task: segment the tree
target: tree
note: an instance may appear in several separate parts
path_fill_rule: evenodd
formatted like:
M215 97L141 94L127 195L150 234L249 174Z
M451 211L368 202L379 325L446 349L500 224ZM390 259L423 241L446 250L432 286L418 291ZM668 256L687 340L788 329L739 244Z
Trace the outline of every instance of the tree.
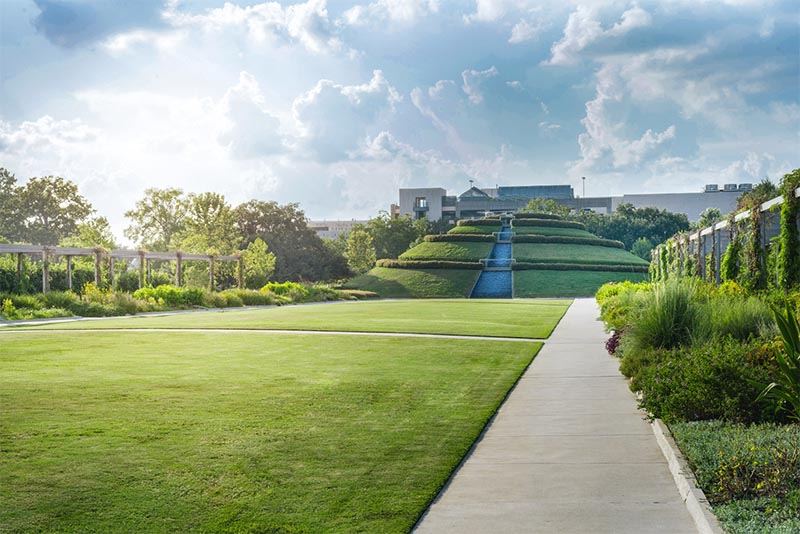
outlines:
M190 194L186 202L186 214L184 226L179 239L181 249L192 252L211 254L212 252L216 255L234 253L240 240L235 223L235 216L232 208L226 201L224 196L216 193L207 192L200 194Z
M0 238L4 238L10 240L17 240L21 237L19 235L18 194L15 176L4 168L0 168Z
M125 236L139 243L142 247L155 251L167 251L176 249L178 236L185 228L188 205L182 190L173 188L165 189L148 188L145 192L144 198L136 202L135 209L125 212L125 216L133 222L124 232Z
M637 239L645 237L652 243L657 244L662 243L677 232L689 230L690 226L688 219L685 214L673 213L653 207L636 208L630 204L621 204L614 214L609 215L585 212L570 217L584 223L589 231L601 237L622 241L629 250Z
M765 202L780 195L779 188L766 177L750 191L744 193L738 197L736 211L749 210L751 206Z
M641 237L635 241L631 247L631 253L645 260L650 261L651 257L651 252L654 247L653 243L645 237Z
M709 207L704 210L700 215L700 217L696 223L695 228L699 229L703 229L711 226L721 221L723 217L721 216L723 215L720 209L715 207Z
M77 225L77 230L75 234L63 239L59 246L74 247L92 248L97 246L110 250L118 247L109 223L106 217L101 216L90 219Z
M316 233L308 227L305 215L294 202L283 206L273 201L252 200L238 206L235 210L236 224L244 243L249 243L259 238L266 242L275 255L276 259L274 278L279 281L292 280L325 280L342 278L349 274L346 258L325 246Z
M268 250L267 244L261 238L257 238L251 242L243 253L243 257L245 266L245 287L256 289L263 287L267 283L274 272L276 263L276 258L274 254Z
M77 225L89 216L94 210L88 200L79 193L76 185L59 176L33 177L23 186L16 189L16 193L19 218L23 226L21 237L32 244L54 245L77 231Z
M530 200L523 210L527 212L550 214L566 217L570 213L570 208L559 203L552 199L537 198Z
M383 259L387 258L394 259L407 250L427 233L430 225L426 219L413 220L407 215L401 217L393 218L385 211L381 211L378 216L368 221L362 228L372 237L377 259Z
M372 236L366 231L361 229L352 230L347 239L347 245L345 255L348 261L349 267L356 273L363 273L369 270L375 265L376 257Z

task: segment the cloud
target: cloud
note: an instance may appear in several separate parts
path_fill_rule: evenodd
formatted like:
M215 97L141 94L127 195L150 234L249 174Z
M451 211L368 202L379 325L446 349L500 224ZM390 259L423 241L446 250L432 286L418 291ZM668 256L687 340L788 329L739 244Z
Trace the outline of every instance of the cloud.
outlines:
M475 5L475 12L470 14L464 15L463 19L467 23L482 22L480 23L494 22L504 18L509 14L525 10L538 9L541 7L541 2L534 0L476 0Z
M348 152L354 149L370 128L382 117L393 113L396 105L403 99L395 88L389 84L380 70L375 70L370 81L364 84L346 86L335 83L329 80L321 80L310 90L298 96L294 101L292 108L294 117L300 131L302 144L324 161L333 161L345 158Z
M513 26L508 42L513 44L517 44L529 41L536 38L546 27L545 24L522 19Z
M463 70L462 75L463 83L462 88L464 92L468 97L471 103L475 105L482 103L484 98L480 90L481 85L488 79L497 76L498 72L497 68L493 66L483 71L469 70Z
M118 33L122 33L138 29L157 29L165 26L162 16L165 0L139 0L132 2L122 0L90 1L75 2L66 0L33 0L40 12L33 20L34 27L54 45L67 48L88 45Z
M404 24L411 24L428 15L439 13L439 0L378 0L367 5L357 5L344 12L338 23L343 25L354 26L370 25L388 21L389 22Z
M229 88L223 97L221 103L225 115L230 121L231 125L218 138L220 142L228 148L235 157L244 158L261 157L278 153L285 151L281 121L274 115L269 112L259 85L254 76L244 70L240 75L237 85Z
M38 154L45 153L51 148L55 147L60 149L93 141L99 134L98 130L87 125L79 119L71 120L57 120L47 114L35 121L24 121L15 128L10 122L0 121L0 150L4 153L15 153Z
M599 21L595 18L596 12L593 8L580 5L569 17L564 30L562 39L552 45L551 50L551 58L543 63L550 65L569 65L577 62L582 51L594 43L602 39L623 36L632 30L650 25L652 21L650 14L636 5L622 13L620 22L616 23L608 30L603 30Z
M310 52L319 54L345 51L346 49L339 38L335 35L333 26L328 17L326 0L308 0L307 2L290 5L284 8L279 2L265 2L244 7L226 2L222 8L209 9L203 14L188 14L172 10L168 18L175 27L198 27L210 33L228 28L240 28L246 31L248 36L257 43L273 40L290 44L298 43Z
M522 83L519 81L516 80L512 81L507 81L506 84L507 86L512 88L516 90L521 90L522 88Z

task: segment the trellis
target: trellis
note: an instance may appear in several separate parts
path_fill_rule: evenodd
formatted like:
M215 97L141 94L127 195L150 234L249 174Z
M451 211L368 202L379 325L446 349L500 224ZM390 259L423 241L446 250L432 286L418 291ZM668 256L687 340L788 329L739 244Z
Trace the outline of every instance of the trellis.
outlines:
M17 259L16 265L17 277L21 280L23 267L23 257L27 255L42 259L42 292L48 292L50 283L49 263L52 256L62 257L66 258L67 285L69 289L73 289L72 262L73 257L94 257L94 282L99 285L101 281L101 262L104 257L109 258L109 272L113 286L115 278L115 261L123 259L139 259L139 288L143 287L151 278L151 260L176 261L175 282L179 287L183 283L183 261L207 261L209 265L209 289L214 290L215 263L220 262L237 262L237 281L239 289L243 287L244 262L241 255L228 255L214 256L202 254L185 253L181 251L169 252L152 252L144 250L114 249L109 251L102 248L57 247L18 244L0 244L0 254L14 254Z

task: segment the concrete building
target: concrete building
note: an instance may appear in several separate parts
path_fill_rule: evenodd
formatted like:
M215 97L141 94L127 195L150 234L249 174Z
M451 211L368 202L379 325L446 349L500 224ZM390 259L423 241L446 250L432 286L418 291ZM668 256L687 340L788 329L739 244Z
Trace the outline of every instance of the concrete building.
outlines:
M472 187L458 196L450 195L442 188L399 189L399 205L393 205L392 216L409 215L414 219L425 218L432 221L443 219L452 220L482 216L489 212L513 212L524 208L531 199L538 198L552 199L575 210L590 210L607 214L614 213L620 204L630 204L637 208L651 207L676 213L685 213L690 221L696 221L704 210L710 207L718 208L724 215L735 209L737 199L742 193L752 189L752 183L726 184L721 188L716 184L707 184L703 192L683 193L628 194L620 196L576 198L570 185L502 186L493 189Z
M363 220L323 220L319 221L308 221L308 227L315 231L319 237L334 239L343 234L348 235L354 226L366 224L369 221Z

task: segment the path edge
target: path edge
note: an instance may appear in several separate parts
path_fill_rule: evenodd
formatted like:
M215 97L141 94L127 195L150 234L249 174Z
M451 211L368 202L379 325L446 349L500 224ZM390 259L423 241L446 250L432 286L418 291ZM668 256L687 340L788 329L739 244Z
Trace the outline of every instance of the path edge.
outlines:
M695 477L682 454L667 426L660 419L656 418L651 421L651 427L661 450L668 463L670 471L673 476L681 497L700 534L724 534L724 530L720 526L703 491L697 486Z

